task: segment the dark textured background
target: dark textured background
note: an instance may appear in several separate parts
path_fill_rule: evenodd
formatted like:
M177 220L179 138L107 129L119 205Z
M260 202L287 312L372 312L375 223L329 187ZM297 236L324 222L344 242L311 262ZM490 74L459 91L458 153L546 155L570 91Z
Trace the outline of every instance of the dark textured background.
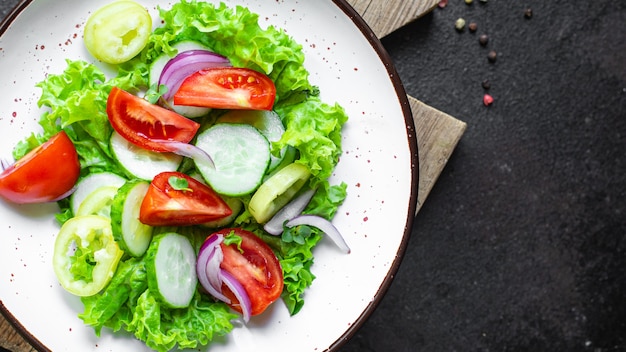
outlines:
M493 0L466 5L463 0L450 0L448 4L382 40L393 58L409 95L468 123L468 129L417 218L406 255L394 281L378 309L341 352L432 351L626 351L626 3L622 0ZM475 33L455 31L453 22L460 17L479 26ZM491 81L489 92L496 100L490 108L482 105L482 80ZM3 17L17 0L2 0L0 7ZM480 34L488 33L490 42L484 47L477 42ZM495 64L486 60L490 49L498 52ZM524 17L525 9L532 8L532 18Z
M395 280L379 308L342 351L626 351L626 0L532 0L517 1L493 0L466 5L463 0L450 0L446 8L438 10L382 40L393 58L409 94L468 123L468 129L417 218L406 256ZM458 33L453 27L457 17L478 23L478 31ZM482 106L482 80L491 81L490 94L496 99L491 107ZM477 39L481 33L489 34L489 44L482 48ZM490 49L499 53L494 64L486 59ZM534 13L529 20L523 14L528 7Z

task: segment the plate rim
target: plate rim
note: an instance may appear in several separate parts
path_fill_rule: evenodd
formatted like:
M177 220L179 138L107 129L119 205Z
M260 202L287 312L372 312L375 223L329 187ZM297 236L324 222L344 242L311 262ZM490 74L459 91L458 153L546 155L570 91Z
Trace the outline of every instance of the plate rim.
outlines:
M388 291L404 258L412 231L413 223L416 215L419 183L419 155L415 124L407 93L389 54L376 34L359 13L345 0L333 0L334 4L342 10L362 33L381 60L393 85L404 116L411 161L411 192L405 226L404 233L395 257L385 278L381 283L378 290L371 301L355 321L329 348L328 352L336 352L355 335L374 312Z
M363 18L347 0L331 0L336 6L347 15L368 42L384 65L400 104L405 123L411 163L411 188L404 232L395 257L384 279L370 302L363 311L349 327L329 347L327 351L336 352L355 335L374 312L381 302L389 289L404 258L411 235L417 207L419 183L419 161L418 144L414 120L407 93L390 56L381 41ZM38 351L52 351L27 330L8 309L0 298L0 313L27 342ZM17 18L34 0L21 0L0 23L0 36L2 36Z

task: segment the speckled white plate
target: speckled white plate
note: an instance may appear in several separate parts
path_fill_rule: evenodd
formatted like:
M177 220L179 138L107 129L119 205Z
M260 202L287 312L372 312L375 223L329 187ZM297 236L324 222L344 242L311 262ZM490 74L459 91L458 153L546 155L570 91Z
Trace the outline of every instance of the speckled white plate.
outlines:
M284 29L303 45L312 82L320 87L323 99L329 103L339 102L351 117L344 129L343 153L332 183L347 182L349 195L334 221L352 249L351 254L343 254L326 238L316 249L313 271L317 278L305 296L305 306L299 314L291 318L281 301L260 316L253 318L247 326L236 327L231 335L210 345L210 351L314 351L337 350L369 316L387 289L396 271L406 247L416 208L418 167L416 138L407 98L390 60L380 43L358 15L345 1L268 1L239 0L226 2L230 5L244 5L259 14L261 25L274 25ZM0 310L28 339L37 349L57 351L141 351L147 349L143 343L128 335L105 332L99 339L76 315L83 310L79 299L65 292L57 282L51 266L54 239L59 228L54 219L56 204L17 206L0 201ZM50 73L59 73L65 68L65 58L92 60L83 47L82 28L89 14L108 1L56 0L24 1L0 28L0 157L9 158L13 145L33 131L39 131L38 120L42 112L36 105L41 91L34 85ZM147 5L156 19L156 4L169 8L172 2L139 0Z

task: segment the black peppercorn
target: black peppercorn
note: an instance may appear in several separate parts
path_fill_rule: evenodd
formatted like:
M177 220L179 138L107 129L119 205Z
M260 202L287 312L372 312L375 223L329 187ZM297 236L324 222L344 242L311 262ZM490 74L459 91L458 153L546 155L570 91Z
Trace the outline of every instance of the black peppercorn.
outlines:
M482 85L483 89L488 90L490 89L491 85L490 81L486 79L484 81L483 79Z
M489 39L487 35L485 34L481 34L479 38L479 43L483 46L487 45Z
M533 13L531 8L527 8L524 12L524 16L529 19L532 17Z
M497 57L497 55L496 51L493 50L488 53L488 60L491 62L495 62Z
M469 31L471 32L475 32L477 29L477 23L475 22L470 22L470 24L468 26Z

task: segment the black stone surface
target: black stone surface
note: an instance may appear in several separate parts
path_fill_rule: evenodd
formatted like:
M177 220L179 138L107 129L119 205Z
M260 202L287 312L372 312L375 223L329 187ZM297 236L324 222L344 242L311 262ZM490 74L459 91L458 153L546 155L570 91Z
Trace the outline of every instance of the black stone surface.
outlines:
M391 288L380 306L342 351L626 351L626 1L542 0L480 2L476 0L470 5L461 0L450 0L448 5L385 38L383 43L394 59L409 94L468 123L468 130L417 217L407 253ZM457 32L454 25L458 17L477 24L477 32ZM486 91L495 99L492 106L484 107L482 97ZM479 45L479 36L484 33L490 37L487 46ZM491 50L497 51L497 60L491 64L486 57ZM481 86L484 79L492 83L488 91ZM525 17L525 9L532 8L532 18Z
M626 351L626 107L626 0L568 0L474 1L469 6L462 0L450 0L446 8L440 8L382 40L394 60L409 95L468 123L468 129L417 218L406 255L394 281L379 307L353 338L342 347L341 352L431 351ZM477 24L477 30L458 32L454 25L458 17ZM2 0L0 10L4 17L17 0ZM495 102L487 108L481 100L486 92L493 96ZM486 47L478 44L481 33L490 36ZM487 57L490 50L498 52L496 62L489 62ZM487 92L481 85L485 79L492 85ZM527 8L532 8L532 18L524 16Z

